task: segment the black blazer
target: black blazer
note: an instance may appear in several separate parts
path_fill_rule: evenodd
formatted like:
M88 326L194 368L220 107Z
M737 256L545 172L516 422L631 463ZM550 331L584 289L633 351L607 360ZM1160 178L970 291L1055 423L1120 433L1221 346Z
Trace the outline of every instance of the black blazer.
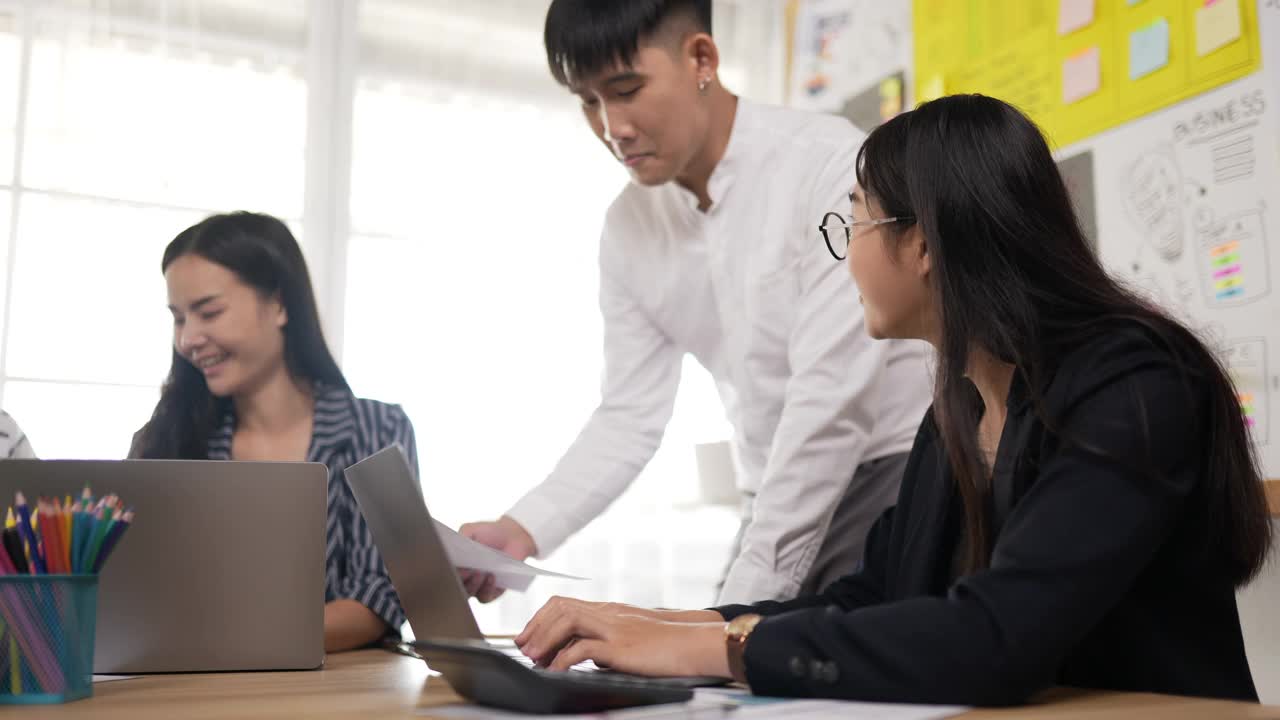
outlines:
M1050 432L1034 411L1020 380L1015 380L993 474L993 504L1006 510L997 529L989 568L952 581L951 562L961 536L962 512L931 410L917 433L896 506L886 511L869 532L863 569L835 582L819 594L789 601L717 607L726 620L750 611L768 616L750 636L744 655L747 680L756 694L985 705L1016 704L1048 686L1059 685L1257 700L1243 645L1233 587L1203 552L1205 506L1196 500L1204 463L1203 390L1185 381L1169 354L1140 332L1120 331L1066 356L1043 393L1044 407L1061 432Z

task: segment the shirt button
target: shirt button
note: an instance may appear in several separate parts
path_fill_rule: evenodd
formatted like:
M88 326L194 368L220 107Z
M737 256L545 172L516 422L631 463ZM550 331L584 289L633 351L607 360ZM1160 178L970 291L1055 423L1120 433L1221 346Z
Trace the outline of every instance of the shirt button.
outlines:
M801 658L793 656L789 662L789 669L793 676L797 678L801 678L805 676L806 672L805 664Z
M823 679L826 683L834 685L839 680L839 671L837 666L833 661L829 661L823 664Z
M810 662L809 673L811 679L816 682L824 681L825 677L825 664L819 660L815 659Z

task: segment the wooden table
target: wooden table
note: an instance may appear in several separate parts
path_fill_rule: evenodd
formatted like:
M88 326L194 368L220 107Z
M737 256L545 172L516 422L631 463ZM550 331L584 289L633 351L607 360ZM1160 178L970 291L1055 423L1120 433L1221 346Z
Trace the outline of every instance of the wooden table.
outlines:
M190 720L209 718L340 718L350 720L373 717L382 718L431 717L429 707L460 702L441 677L430 676L423 662L378 649L330 656L325 669L319 671L185 675L161 675L97 684L92 698L60 706L0 706L0 717L14 716L29 720L45 718L127 718L140 720L182 718ZM1054 690L1029 707L975 711L962 716L965 720L1085 718L1089 720L1200 719L1231 720L1240 718L1280 720L1280 707L1155 695Z

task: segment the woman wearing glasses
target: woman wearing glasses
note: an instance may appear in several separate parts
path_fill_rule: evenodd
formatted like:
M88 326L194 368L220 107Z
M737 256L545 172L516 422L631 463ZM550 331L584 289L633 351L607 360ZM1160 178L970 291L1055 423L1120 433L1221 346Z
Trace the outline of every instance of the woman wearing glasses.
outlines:
M933 405L917 433L896 507L885 512L868 535L864 566L816 595L696 611L656 611L555 599L534 617L516 642L534 660L561 669L587 658L639 673L733 676L759 694L967 704L1013 704L1052 684L1255 700L1233 593L1262 567L1272 537L1259 472L1235 392L1221 364L1192 332L1121 286L1105 272L1081 233L1062 179L1039 129L1013 107L985 96L954 96L927 103L875 129L860 153L850 221L828 216L824 233L834 255L846 260L860 290L869 333L878 338L922 338L938 349Z

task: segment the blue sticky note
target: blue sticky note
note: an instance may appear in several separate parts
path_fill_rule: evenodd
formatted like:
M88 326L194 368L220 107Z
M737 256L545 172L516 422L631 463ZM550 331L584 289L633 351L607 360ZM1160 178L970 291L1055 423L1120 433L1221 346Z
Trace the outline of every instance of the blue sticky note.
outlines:
M1169 65L1169 22L1161 16L1148 25L1133 31L1130 36L1129 49L1129 75L1131 80L1136 80Z

